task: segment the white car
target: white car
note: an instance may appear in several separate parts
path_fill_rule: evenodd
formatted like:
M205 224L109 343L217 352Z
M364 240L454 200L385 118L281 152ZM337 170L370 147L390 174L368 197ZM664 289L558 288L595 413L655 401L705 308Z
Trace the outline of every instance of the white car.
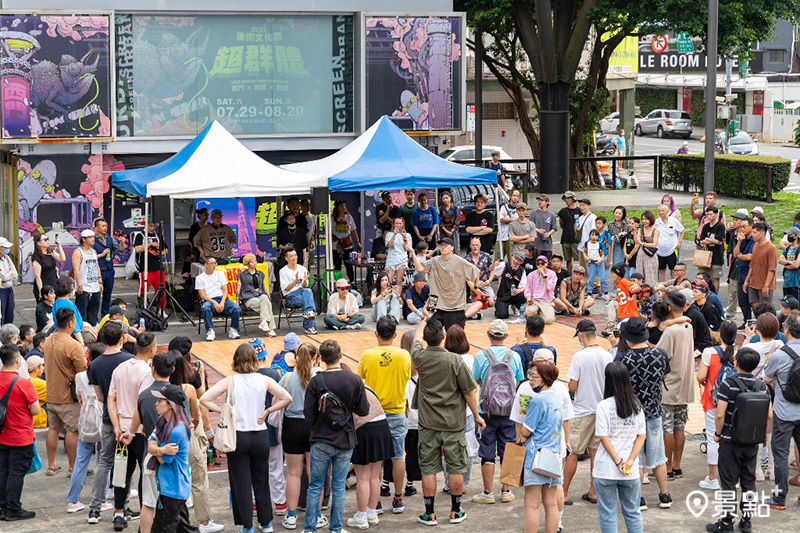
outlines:
M599 128L601 132L617 132L619 125L619 112L614 112L607 116L602 119L599 124ZM635 114L634 119L634 128L643 117L639 114Z
M475 157L475 147L471 145L464 145L460 146L455 146L439 153L439 156L449 161L457 162L474 161ZM494 149L500 151L500 161L514 159L500 147L483 145L482 158L484 161L491 160L491 154ZM514 165L509 163L503 163L503 166L506 171L515 171Z

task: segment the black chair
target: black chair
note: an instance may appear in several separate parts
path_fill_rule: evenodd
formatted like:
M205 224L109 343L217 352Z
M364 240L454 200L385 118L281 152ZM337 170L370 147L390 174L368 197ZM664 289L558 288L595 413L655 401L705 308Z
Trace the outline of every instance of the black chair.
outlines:
M223 324L223 332L228 332L229 316L227 315L214 312L212 315L212 324L221 323ZM201 333L201 328L204 327L204 321L202 311L202 305L204 302L200 299L198 294L197 301L198 327L197 331L199 336Z
M302 315L302 307L294 306L290 305L284 295L280 291L280 307L277 319L277 328L281 328L281 319L282 315L286 319L290 332L292 328L291 321L303 323L304 319Z
M260 312L256 310L248 308L240 301L237 302L241 309L240 320L240 332L242 335L246 335L246 330L248 321L253 323L260 324L261 322Z

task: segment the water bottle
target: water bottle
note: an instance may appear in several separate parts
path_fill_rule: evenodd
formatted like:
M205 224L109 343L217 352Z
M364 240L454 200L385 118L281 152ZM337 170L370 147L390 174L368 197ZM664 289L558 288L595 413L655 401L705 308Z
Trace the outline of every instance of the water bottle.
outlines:
M524 317L525 315L526 304L522 304L519 309L519 315L520 317Z
M141 329L145 329L145 320L142 316L139 321L139 326Z

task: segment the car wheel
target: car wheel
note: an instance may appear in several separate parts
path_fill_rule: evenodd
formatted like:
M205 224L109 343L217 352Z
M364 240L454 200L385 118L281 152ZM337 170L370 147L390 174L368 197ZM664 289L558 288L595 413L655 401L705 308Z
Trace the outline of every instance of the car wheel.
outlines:
M692 134L686 134L681 137L684 139L690 139L691 135Z
M664 135L664 130L662 126L658 126L657 133L657 137L660 138L664 138L665 134Z
M643 134L641 127L637 125L636 127L635 125L634 134L637 136L642 136Z

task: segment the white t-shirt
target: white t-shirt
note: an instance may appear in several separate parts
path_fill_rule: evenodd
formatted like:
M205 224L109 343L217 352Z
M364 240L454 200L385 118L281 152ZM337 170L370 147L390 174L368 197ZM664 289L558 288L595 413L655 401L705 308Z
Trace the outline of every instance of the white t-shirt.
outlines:
M307 272L306 268L302 265L298 263L293 271L287 264L280 271L280 286L283 294L286 295L302 288L304 279ZM299 274L300 282L296 283L292 289L286 292L286 287L297 279L297 274Z
M405 393L408 409L407 421L409 430L413 429L418 430L418 410L411 408L414 393L416 389L417 376L412 376L407 382Z
M743 347L751 348L758 352L761 356L759 363L755 370L753 371L753 375L760 379L764 379L763 370L768 359L778 350L784 345L783 341L775 339L771 341L763 341L747 344Z
M204 289L206 296L213 298L222 297L222 286L229 284L223 272L216 270L210 275L203 271L195 280L195 290Z
M613 359L609 352L599 347L590 347L577 352L573 357L567 374L568 378L579 382L575 395L574 406L574 416L579 418L595 413L598 403L604 399L605 368Z
M591 241L586 243L586 249L589 260L594 261L601 261L600 250L600 245L599 241Z
M75 380L76 386L76 393L80 396L82 400L85 400L92 397L96 397L96 392L94 387L90 386L88 380L88 371L83 371L76 374Z
M530 381L526 380L520 384L517 390L509 419L516 423L524 424L527 408L531 397L536 394L530 384ZM550 390L560 399L562 411L562 422L572 419L574 415L572 403L568 389L562 382L555 381ZM561 432L561 456L566 458L566 445L565 432Z
M462 359L464 362L470 373L472 373L474 361L474 356L468 353L463 353L465 354L461 354ZM466 411L467 417L472 413L468 405Z
M657 245L657 255L664 257L668 256L676 250L680 233L684 230L684 226L674 216L669 216L665 224L661 218L658 217L653 227L659 230L659 237Z
M624 461L630 457L636 438L640 435L646 435L646 424L643 408L636 414L626 419L621 419L616 413L616 403L613 396L598 403L596 414L595 433L597 437L608 437L613 448ZM639 458L634 461L629 474L625 475L621 473L603 445L599 445L596 455L592 474L595 478L623 480L639 480Z
M597 216L591 212L589 214L580 216L578 220L576 230L581 231L581 236L578 248L579 251L584 251L586 244L590 239L590 233L592 229L595 229L595 223Z
M510 204L505 204L500 207L499 214L500 219L504 218L508 218L513 220L518 219L518 214L515 206L511 206ZM504 223L500 222L499 226L500 232L500 241L504 242L509 240L509 225Z

